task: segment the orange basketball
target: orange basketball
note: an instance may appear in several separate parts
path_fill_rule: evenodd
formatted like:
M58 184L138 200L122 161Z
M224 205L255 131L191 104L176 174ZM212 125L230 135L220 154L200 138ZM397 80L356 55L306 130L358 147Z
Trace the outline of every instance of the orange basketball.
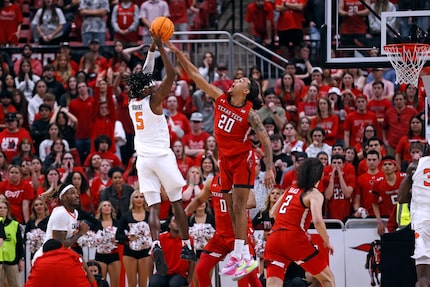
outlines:
M174 32L174 25L172 21L168 18L163 16L162 16L155 18L152 22L149 29L155 34L153 35L161 36L162 41L166 41L169 40L172 36Z

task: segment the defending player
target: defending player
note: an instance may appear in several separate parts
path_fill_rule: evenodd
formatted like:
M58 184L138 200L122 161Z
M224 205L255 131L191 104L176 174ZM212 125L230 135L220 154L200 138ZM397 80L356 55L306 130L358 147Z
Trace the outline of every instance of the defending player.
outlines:
M272 153L270 139L255 109L261 108L261 102L258 97L259 91L258 84L252 79L244 77L235 80L226 94L206 81L195 66L186 58L178 48L170 44L169 48L175 53L183 68L200 89L215 100L214 130L220 153L220 168L222 191L228 193L232 190L231 195L232 199L228 201L235 233L234 251L230 260L221 271L221 275L229 275L237 278L242 277L251 272L258 266L258 262L250 257L248 248L244 247L247 241L247 218L246 207L249 191L253 186L255 175L255 159L251 142L248 138L251 126L264 147L266 170L264 182L268 189L272 189L275 182L273 170Z
M330 242L322 215L322 209L324 198L321 192L316 188L322 176L324 167L318 159L314 158L309 158L304 160L297 171L297 184L290 187L277 202L273 207L271 211L271 216L275 217L275 223L267 240L264 256L267 265L266 266L267 287L281 287L283 283L284 275L286 269L293 260L298 264L306 271L313 275L325 287L330 287L335 286L333 275L328 265L326 258L317 250L309 239L307 231L312 220L316 229L324 242L324 246L333 254L333 248ZM284 248L279 248L279 242L289 242Z
M153 35L153 41L142 72L132 74L126 79L129 86L129 110L135 132L135 148L138 156L136 164L140 190L144 195L150 210L149 223L153 242L151 251L157 271L161 275L167 274L167 267L159 241L160 225L159 217L161 197L160 192L161 184L165 189L173 209L183 243L181 258L187 260L196 261L196 256L191 245L188 232L188 223L183 208L181 188L186 184L177 166L175 156L170 147L170 140L167 122L163 113L162 102L168 95L176 74L168 58L160 37ZM154 41L158 47L166 72L166 76L157 88L152 77L152 72L154 64L154 54L155 46Z
M235 238L231 219L226 202L225 193L221 192L220 176L217 174L211 179L207 181L201 193L195 198L192 201L185 210L186 214L190 214L199 206L208 200L211 195L215 217L216 231L214 235L206 245L195 270L199 286L204 287L211 286L211 271L217 263L224 259L225 256L233 250ZM252 286L257 287L262 285L258 278L257 268L250 275L243 278L238 281L238 287L247 287L248 283Z

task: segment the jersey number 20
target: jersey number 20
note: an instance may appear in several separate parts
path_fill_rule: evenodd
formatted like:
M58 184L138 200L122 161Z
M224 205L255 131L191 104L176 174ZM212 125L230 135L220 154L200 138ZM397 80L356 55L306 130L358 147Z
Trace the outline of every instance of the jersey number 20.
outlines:
M218 123L218 128L223 130L228 133L230 133L233 126L235 122L235 120L226 116L227 115L222 114L220 117L220 121Z

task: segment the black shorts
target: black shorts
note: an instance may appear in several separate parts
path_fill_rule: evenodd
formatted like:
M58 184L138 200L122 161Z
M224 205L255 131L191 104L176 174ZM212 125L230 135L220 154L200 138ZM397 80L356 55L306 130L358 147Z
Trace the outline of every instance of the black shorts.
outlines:
M150 248L141 250L139 251L135 251L130 249L128 245L125 245L124 247L124 251L123 255L126 256L132 257L136 259L140 259L149 256L149 254Z
M115 253L107 253L109 254L96 253L95 258L96 261L101 262L107 265L108 265L116 261L118 261L120 260L119 255L117 252Z

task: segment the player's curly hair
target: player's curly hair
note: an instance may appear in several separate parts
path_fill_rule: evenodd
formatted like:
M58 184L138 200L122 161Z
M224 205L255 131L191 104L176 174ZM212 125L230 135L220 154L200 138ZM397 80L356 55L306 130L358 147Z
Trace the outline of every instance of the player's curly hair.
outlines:
M153 77L152 73L146 73L138 72L136 73L131 73L125 80L127 84L129 87L129 98L140 98L143 90L153 85L154 80Z
M247 96L247 100L249 100L253 105L253 109L256 110L260 109L262 106L262 102L260 98L259 97L260 90L259 85L254 79L250 78L249 77L250 82L249 87L250 92L249 93Z

